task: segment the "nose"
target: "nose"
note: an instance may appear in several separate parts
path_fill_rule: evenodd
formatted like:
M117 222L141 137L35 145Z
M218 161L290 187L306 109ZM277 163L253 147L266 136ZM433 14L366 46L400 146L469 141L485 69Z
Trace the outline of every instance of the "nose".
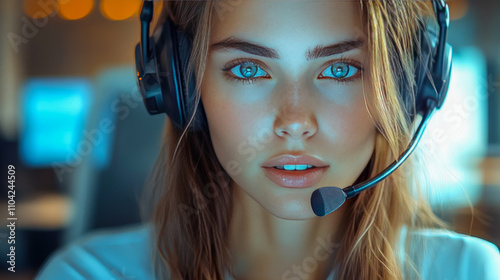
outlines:
M298 83L294 83L293 86L288 88L283 94L279 96L280 104L274 123L274 131L277 136L284 138L288 138L296 140L309 138L316 134L318 127L312 95L303 87L299 87Z

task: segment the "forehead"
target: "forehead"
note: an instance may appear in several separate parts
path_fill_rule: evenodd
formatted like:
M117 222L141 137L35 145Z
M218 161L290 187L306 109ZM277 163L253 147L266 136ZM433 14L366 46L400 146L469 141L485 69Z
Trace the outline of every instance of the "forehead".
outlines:
M279 49L279 45L300 41L304 42L312 41L316 44L325 44L343 40L356 36L360 36L363 30L360 6L359 1L347 0L251 0L230 1L223 0L215 3L212 21L211 42L216 42L231 36L236 36L263 42L269 42L265 45Z

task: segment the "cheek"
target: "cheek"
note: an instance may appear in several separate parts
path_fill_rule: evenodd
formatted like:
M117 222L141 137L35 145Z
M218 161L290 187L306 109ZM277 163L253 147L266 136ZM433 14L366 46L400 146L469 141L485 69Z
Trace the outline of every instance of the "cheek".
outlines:
M375 142L376 130L370 115L366 109L362 94L347 106L336 106L333 111L331 105L329 109L327 104L321 105L320 110L323 116L322 136L320 140L319 146L323 147L323 150L332 156L332 170L331 177L332 183L344 186L352 184L362 171L370 159L373 152Z
M241 153L237 151L243 147L247 146L253 134L255 134L254 128L258 126L256 116L260 116L262 112L255 111L251 108L238 106L228 98L227 90L213 79L202 86L202 99L208 122L210 134L215 152L222 166L227 169L229 165L234 165L235 161L240 167L243 162Z
M367 146L373 146L376 129L369 112L367 110L363 94L363 87L361 86L332 94L329 96L335 96L330 100L320 103L316 111L321 120L320 127L324 135L323 139L329 142L330 146L336 150L336 154L346 156L352 155L352 151Z
M351 111L347 110L342 117L342 121L340 124L340 129L337 130L336 133L343 143L342 147L345 147L345 151L348 151L364 145L372 146L376 130L374 125L370 117L366 111L362 110Z

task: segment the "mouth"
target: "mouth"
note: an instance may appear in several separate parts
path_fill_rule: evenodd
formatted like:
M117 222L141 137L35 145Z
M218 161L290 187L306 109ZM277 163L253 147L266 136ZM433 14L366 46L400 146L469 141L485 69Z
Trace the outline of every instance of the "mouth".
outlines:
M271 158L262 165L263 170L266 177L277 185L288 188L307 188L316 185L323 177L329 166L329 165L315 157L303 154L291 153L287 153Z
M324 175L328 167L318 167L312 166L301 170L299 169L288 170L286 165L284 166L264 167L264 172L266 177L276 184L283 187L290 188L306 188L311 187L317 184L321 179Z
M300 171L309 169L314 168L316 167L312 165L277 165L279 166L274 166L274 168L282 170L292 171L296 170Z

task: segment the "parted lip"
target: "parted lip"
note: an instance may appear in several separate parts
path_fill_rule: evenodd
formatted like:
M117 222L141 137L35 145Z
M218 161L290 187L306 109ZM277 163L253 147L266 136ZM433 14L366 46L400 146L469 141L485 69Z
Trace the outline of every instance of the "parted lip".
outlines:
M272 167L286 165L311 165L315 167L328 167L329 165L316 157L311 155L306 154L302 152L285 152L287 153L282 153L267 160L262 164L262 167Z

